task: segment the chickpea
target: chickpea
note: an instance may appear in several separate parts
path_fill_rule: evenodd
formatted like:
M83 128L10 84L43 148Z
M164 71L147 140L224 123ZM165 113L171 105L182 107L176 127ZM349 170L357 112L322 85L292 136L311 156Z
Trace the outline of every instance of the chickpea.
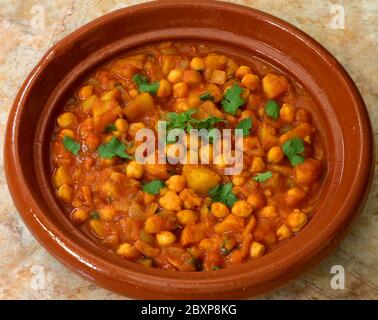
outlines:
M179 82L173 85L173 96L176 98L183 98L187 96L189 91L188 85L184 82Z
M67 184L62 184L57 191L57 196L63 201L67 203L70 203L72 200L73 195L73 191L72 187Z
M232 213L240 217L247 217L251 215L253 211L253 207L246 201L244 200L240 200L235 202L232 208Z
M65 138L63 137L67 136L74 139L75 138L75 134L74 131L73 131L69 129L64 129L60 131L59 135L61 138Z
M130 91L129 89L129 94L132 98L136 98L139 94L139 91L136 89L131 89Z
M128 178L132 178L139 179L142 177L144 170L144 169L143 165L138 162L134 160L132 161L130 161L126 168L126 174Z
M263 193L259 192L254 192L247 198L247 202L256 210L258 210L263 207L266 203L266 199Z
M189 104L185 101L178 101L175 106L175 110L180 113L186 111L190 109L190 108Z
M233 185L238 186L243 186L246 181L247 180L245 176L237 175L232 177L232 181Z
M181 82L183 79L183 73L182 71L177 69L174 69L170 71L167 78L169 82L175 84Z
M274 163L277 164L283 160L284 156L284 154L280 146L274 146L269 150L267 154L267 158L268 162Z
M292 123L294 120L295 113L295 109L291 104L285 103L284 103L281 108L280 111L280 118L284 121L290 123Z
M191 60L190 65L191 69L198 71L203 71L205 68L205 64L203 59L199 57L195 57Z
M131 137L135 137L135 136L138 131L138 130L146 128L146 125L142 122L134 122L136 123L131 123L129 126L128 133Z
M259 84L259 78L257 75L248 73L250 74L248 74L244 75L241 81L241 84L246 88L253 91L257 89Z
M298 188L293 188L289 190L288 189L286 196L286 203L289 205L293 206L301 202L306 196L306 194L302 189Z
M230 212L227 206L224 204L220 202L216 202L211 205L211 211L214 216L218 218L223 218L227 216Z
M186 179L184 176L178 175L172 175L166 182L166 184L169 190L179 193L185 188L186 184Z
M187 99L187 103L190 108L196 108L200 106L202 102L200 99L198 94L194 93L191 93Z
M108 221L113 219L115 217L116 213L115 209L112 206L108 205L110 206L101 207L103 208L99 209L99 213L101 217L101 219L106 220Z
M173 244L176 240L176 237L172 232L168 231L162 231L156 235L157 241L161 246Z
M175 192L171 191L167 191L159 200L159 202L160 206L169 211L180 211L182 208L182 201L178 195Z
M202 198L197 195L192 189L186 188L180 193L180 195L179 196L183 203L184 208L187 209L193 209L197 208L201 205L202 201Z
M265 166L265 164L262 158L260 157L254 157L252 161L252 163L250 169L251 172L254 173L260 172L264 170Z
M94 85L87 85L82 87L81 87L78 93L79 98L82 100L84 100L88 98L92 95L94 87L92 86Z
M165 79L161 79L159 83L159 87L156 94L158 96L156 97L162 98L167 97L171 94L172 90L172 85Z
M266 206L261 209L260 215L265 218L276 218L278 215L275 207L271 205L270 206Z
M68 128L76 124L77 122L77 117L71 112L66 112L58 116L57 121L58 124L60 128Z
M134 260L132 259L136 259L139 255L139 253L131 244L127 243L124 243L120 245L119 246L116 252L117 252L117 254L124 258Z
M56 170L53 176L53 183L56 188L58 188L64 184L72 185L73 182L72 177L65 166L59 166Z
M291 229L294 232L298 232L305 226L308 221L306 214L301 211L297 209L296 209L288 215L286 219L287 224Z
M265 252L265 246L262 244L256 241L254 241L251 243L250 250L250 257L254 259L263 256Z
M191 70L185 70L183 74L183 82L187 83L189 85L197 85L201 83L202 81L202 77L200 72L199 71Z
M182 210L177 213L177 217L180 223L180 224L185 225L196 222L198 217L197 218L197 214L192 210Z
M115 121L115 126L117 130L118 131L122 133L126 133L128 130L128 124L127 120L120 118Z
M291 237L292 233L290 229L287 225L283 224L278 228L276 232L276 237L277 235L278 240L282 240L287 239Z
M213 98L213 102L216 103L220 102L222 100L223 96L222 90L215 84L211 83L208 86L207 84L206 91L204 92L209 92Z
M103 222L98 220L92 220L94 219L90 220L89 225L94 234L99 238L102 239L105 237L105 232Z
M71 218L73 222L77 224L81 224L85 222L88 218L88 212L86 210L80 209L75 209L71 214Z
M89 134L85 139L85 145L91 150L95 150L101 143L101 138L98 134L94 133L93 134Z
M241 66L236 70L235 77L239 79L241 79L246 75L250 73L251 73L251 71L250 67L242 65L243 66Z

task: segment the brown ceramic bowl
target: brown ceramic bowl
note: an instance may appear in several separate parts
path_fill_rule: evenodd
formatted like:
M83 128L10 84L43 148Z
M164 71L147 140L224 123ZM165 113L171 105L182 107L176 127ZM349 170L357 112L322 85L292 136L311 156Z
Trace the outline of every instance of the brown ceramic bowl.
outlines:
M191 2L175 0L155 2L131 7L113 12L84 26L52 47L28 77L18 95L11 111L6 134L5 165L8 184L16 206L30 230L46 249L72 270L85 278L113 291L132 297L147 298L235 298L257 295L276 289L315 265L336 247L363 206L370 184L373 160L372 133L366 108L358 91L350 78L334 57L310 37L282 20L261 12L236 5L209 1ZM170 39L174 40L193 39L203 41L211 40L258 57L282 70L306 88L320 107L314 113L325 137L328 156L327 175L321 193L319 204L312 220L298 235L262 258L240 265L217 271L195 273L164 271L144 267L124 260L100 247L72 225L56 201L49 177L49 141L57 112L74 88L89 70L115 54L145 43Z

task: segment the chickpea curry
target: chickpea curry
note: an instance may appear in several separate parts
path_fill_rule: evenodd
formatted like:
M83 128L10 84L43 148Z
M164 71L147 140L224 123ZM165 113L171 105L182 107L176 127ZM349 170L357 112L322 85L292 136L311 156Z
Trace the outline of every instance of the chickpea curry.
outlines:
M238 58L211 44L197 44L189 42L166 42L142 47L127 55L115 58L92 73L67 102L57 119L51 143L52 181L57 197L72 221L103 246L123 258L146 266L167 270L190 271L211 271L259 258L294 236L306 226L318 201L325 170L325 151L322 137L309 110L312 103L307 92L294 81L269 65L254 58L248 59ZM139 129L148 128L156 131L157 122L166 118L169 128L237 128L243 130L243 169L238 175L224 175L226 164L221 161L207 164L161 164L139 163L134 157L136 149L141 142L134 140ZM212 158L212 149L219 140L197 145L199 158L205 150Z

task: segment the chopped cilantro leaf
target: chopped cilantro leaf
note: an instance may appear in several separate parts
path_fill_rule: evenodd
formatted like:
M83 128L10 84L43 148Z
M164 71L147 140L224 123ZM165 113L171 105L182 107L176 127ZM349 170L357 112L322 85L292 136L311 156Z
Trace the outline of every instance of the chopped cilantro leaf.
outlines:
M253 179L257 182L263 182L271 178L272 176L272 172L268 171L267 172L261 173L258 174L253 177Z
M148 78L140 74L135 74L132 79L137 85L140 92L146 92L152 94L156 94L156 93L159 88L159 81L149 83Z
M199 96L200 100L203 101L210 100L214 100L214 98L210 92L205 92Z
M124 145L121 141L114 137L112 137L112 139L107 143L101 145L98 149L99 154L100 158L105 159L109 159L114 157L115 156L126 159L132 159L132 156L131 156L125 152L128 147L131 147L128 145Z
M241 98L240 95L243 91L243 90L239 85L235 84L233 84L233 86L227 90L225 94L221 103L225 111L233 115L235 115L237 109L245 103L244 99Z
M279 113L280 109L276 101L274 100L268 100L265 105L265 111L267 115L271 117L271 118L275 120L279 117Z
M282 146L282 149L284 153L287 157L292 165L295 166L304 162L304 158L301 154L305 151L304 142L299 138L296 137L286 141Z
M229 207L231 208L238 199L235 195L232 190L232 186L233 186L231 182L228 183L223 185L218 185L213 188L209 190L209 194L214 202L221 202L225 204Z
M243 131L243 136L248 136L250 132L249 132L252 127L253 127L253 123L251 118L248 118L244 119L237 124L236 129L242 129Z
M159 194L160 190L166 186L165 182L161 180L152 180L151 182L144 184L142 188L143 192L155 195Z
M64 136L63 140L63 144L66 150L67 150L76 155L77 155L81 148L80 144L72 138L68 136Z

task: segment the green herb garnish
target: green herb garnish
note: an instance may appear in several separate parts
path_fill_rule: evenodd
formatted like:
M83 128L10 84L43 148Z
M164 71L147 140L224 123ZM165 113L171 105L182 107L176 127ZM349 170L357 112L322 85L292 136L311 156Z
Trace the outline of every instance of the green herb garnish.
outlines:
M287 141L282 145L282 149L284 153L287 157L292 165L295 166L304 162L304 158L301 154L305 151L304 143L301 139L296 137L291 139Z
M147 77L140 74L135 74L132 78L133 80L137 85L140 92L146 92L152 94L156 94L156 93L159 88L159 81L154 82L150 83Z
M275 120L279 117L279 113L280 109L279 106L275 100L268 100L265 105L265 110L266 114Z
M212 270L214 271L222 269L221 268L221 266L217 265L216 266L212 266L211 269Z
M117 131L115 124L110 124L106 126L105 131L107 133L114 132L112 131Z
M76 155L77 155L81 148L80 144L72 138L68 136L64 136L63 140L63 144L66 150L67 150Z
M165 182L161 180L152 180L151 182L144 184L142 188L143 192L155 195L159 194L160 190L166 186Z
M257 182L263 182L269 179L273 176L272 172L268 171L267 172L261 173L258 174L253 177L253 179Z
M225 204L229 207L231 208L238 199L233 192L232 189L233 186L231 182L228 183L223 185L218 185L213 188L209 190L209 194L211 197L212 201L217 202L221 202Z
M233 115L235 115L238 108L244 104L245 103L244 99L241 98L240 95L243 91L243 90L239 85L235 84L233 84L233 86L226 91L222 101L221 103L225 111Z
M250 132L250 130L253 126L253 123L251 118L247 118L245 119L244 119L237 124L236 129L242 129L243 131L243 136L248 136Z
M91 213L90 218L93 220L98 220L100 219L100 215L99 212L95 211Z
M121 158L128 159L133 159L133 157L126 153L126 148L127 150L130 146L131 145L126 145L121 142L120 140L115 137L111 137L113 138L107 143L100 145L98 149L99 155L100 158L105 159L109 159L114 157L117 156Z
M191 116L197 111L194 109L190 109L186 111L181 113L172 112L168 113L166 117L167 121L167 132L173 129L180 129L185 131L189 133L190 129L205 129L209 131L214 129L215 125L221 122L226 122L226 120L210 115L207 119L197 120ZM169 143L173 143L176 141L166 141Z
M214 98L210 92L205 92L199 96L200 100L203 101L209 100L213 101L214 99Z

